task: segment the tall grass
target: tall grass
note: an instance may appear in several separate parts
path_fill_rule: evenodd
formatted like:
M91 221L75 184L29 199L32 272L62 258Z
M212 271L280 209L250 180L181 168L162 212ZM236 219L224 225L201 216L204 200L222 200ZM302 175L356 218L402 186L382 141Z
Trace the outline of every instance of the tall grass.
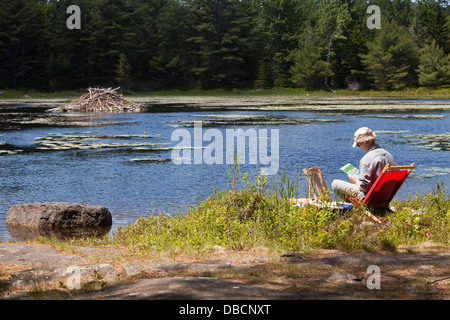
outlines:
M232 182L231 187L226 190L216 190L212 196L201 202L186 213L181 213L171 217L164 215L141 218L134 224L121 227L108 239L110 243L126 247L135 252L141 254L158 251L177 253L201 252L219 247L234 250L248 250L264 248L277 252L294 251L303 252L323 248L346 250L371 250L384 249L395 250L400 246L413 247L427 240L446 246L450 245L450 201L445 193L445 188L442 183L430 194L418 195L403 201L397 200L392 204L398 209L380 218L384 223L377 224L368 219L361 207L344 213L312 206L298 207L289 200L297 192L299 175L290 181L285 171L279 185L270 190L267 176L260 175L253 181L246 172L241 178L244 186L238 190L237 185L239 166L233 168L229 178Z

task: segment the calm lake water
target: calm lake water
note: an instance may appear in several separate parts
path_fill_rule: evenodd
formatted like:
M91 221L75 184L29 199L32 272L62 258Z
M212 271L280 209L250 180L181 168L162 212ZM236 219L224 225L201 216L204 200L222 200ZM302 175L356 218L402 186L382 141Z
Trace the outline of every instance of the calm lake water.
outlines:
M230 168L229 164L176 164L172 161L154 162L133 160L148 158L171 159L171 148L179 143L170 139L175 130L184 129L193 134L192 121L203 121L203 132L213 128L221 131L225 141L226 129L253 129L258 133L267 128L269 141L272 129L277 129L279 134L279 170L277 176L270 176L269 181L279 181L284 170L292 180L300 169L315 166L321 167L328 187L334 179L348 179L338 168L349 162L358 166L364 151L352 147L352 137L355 130L362 126L368 126L377 131L379 145L392 153L398 164L416 164L416 168L396 195L404 199L410 194L431 192L440 181L450 186L449 136L450 112L440 111L415 113L405 112L386 113L283 111L246 110L242 108L212 109L170 107L166 106L154 107L148 112L128 114L69 114L55 115L44 112L50 106L26 105L0 105L0 239L11 239L5 224L5 214L12 205L36 202L77 202L108 207L113 215L113 231L119 226L134 222L139 217L164 212L171 214L182 211L213 194L215 188L226 189ZM249 164L248 156L245 164L241 165L241 174L247 171L255 179L261 168L260 164ZM306 197L307 189L305 179L301 176L299 196ZM204 147L211 142L203 142ZM71 145L82 149L72 149Z

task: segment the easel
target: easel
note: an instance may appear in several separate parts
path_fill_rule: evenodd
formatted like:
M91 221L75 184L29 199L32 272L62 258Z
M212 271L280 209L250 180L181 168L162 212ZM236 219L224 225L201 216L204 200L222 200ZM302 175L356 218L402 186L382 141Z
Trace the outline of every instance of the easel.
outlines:
M332 197L330 196L329 191L323 178L323 176L320 168L316 167L312 167L308 169L302 169L307 179L308 183L308 199L311 199L311 193L315 201L322 200L327 200L332 201ZM317 189L317 195L315 194Z
M332 197L330 196L329 191L323 178L323 175L321 169L317 167L312 167L308 169L302 169L307 179L308 185L308 199L296 199L299 203L310 204L312 200L313 202L323 201L333 201ZM369 211L365 209L365 214L370 218L376 222L380 223L382 222Z

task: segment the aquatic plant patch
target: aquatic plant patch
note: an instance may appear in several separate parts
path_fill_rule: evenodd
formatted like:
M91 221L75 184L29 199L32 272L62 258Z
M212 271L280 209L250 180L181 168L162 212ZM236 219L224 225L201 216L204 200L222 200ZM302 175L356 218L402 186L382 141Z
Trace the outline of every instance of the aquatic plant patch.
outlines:
M422 134L404 135L403 137L407 138L409 142L421 148L432 150L436 150L449 151L450 149L450 134L447 133L443 134Z
M15 155L23 152L24 150L17 147L16 146L1 142L0 143L0 155Z
M101 135L97 136L89 135L65 134L52 133L44 137L36 137L33 143L36 147L35 150L45 150L50 151L71 150L103 149L114 148L136 148L140 147L160 145L160 143L148 142L135 142L131 143L121 142L115 142L116 139L120 140L136 138L143 139L153 138L154 136L146 134L115 135Z
M394 119L413 120L423 120L438 119L446 117L443 115L373 115L368 117L379 118Z
M203 127L235 126L278 125L287 125L310 124L336 122L345 122L345 120L333 119L311 119L295 118L283 116L277 116L261 114L224 114L220 115L194 115L203 119L199 120L183 120L177 121L170 126L179 127L194 127L194 123L201 120Z

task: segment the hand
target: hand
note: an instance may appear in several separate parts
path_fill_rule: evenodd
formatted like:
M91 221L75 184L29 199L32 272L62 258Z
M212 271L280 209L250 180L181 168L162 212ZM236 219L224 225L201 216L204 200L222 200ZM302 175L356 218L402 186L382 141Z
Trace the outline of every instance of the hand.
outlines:
M357 177L350 175L348 175L348 177L351 183L358 185L359 185L359 179Z

